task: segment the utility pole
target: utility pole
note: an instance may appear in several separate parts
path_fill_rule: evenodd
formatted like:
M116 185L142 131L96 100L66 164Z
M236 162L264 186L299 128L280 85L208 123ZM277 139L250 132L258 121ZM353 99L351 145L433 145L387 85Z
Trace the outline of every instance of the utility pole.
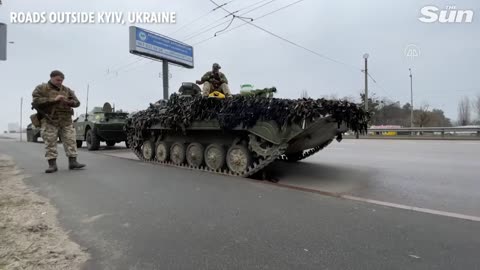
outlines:
M86 103L86 110L85 117L84 121L87 121L88 117L88 104L89 88L89 84L87 84L87 88Z
M23 97L21 97L20 108L20 141L21 143L23 139L22 136L23 138L22 127L22 123L23 107Z
M366 52L363 56L365 63L365 71L364 69L365 75L365 110L366 111L368 112L368 60L369 54L367 53Z
M411 70L411 68L409 68L410 73L409 77L410 77L411 99L411 126L413 129L413 115L414 111L413 106L413 78Z

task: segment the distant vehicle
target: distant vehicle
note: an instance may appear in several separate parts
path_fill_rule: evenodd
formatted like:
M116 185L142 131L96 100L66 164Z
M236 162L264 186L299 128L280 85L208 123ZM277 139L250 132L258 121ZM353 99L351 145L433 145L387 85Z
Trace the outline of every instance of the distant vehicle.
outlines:
M384 125L374 126L374 125L369 128L371 129L385 129L385 131L381 131L371 132L367 133L370 135L374 135L389 136L394 136L401 135L396 132L397 131L392 131L388 129L397 129L402 127L398 125Z
M30 123L27 127L26 131L27 135L27 141L30 142L38 142L38 138L41 137L41 132L40 128L38 128L34 126L31 124Z
M102 107L96 107L89 113L87 115L83 114L74 120L74 127L76 131L76 142L78 148L82 147L83 142L86 141L88 151L89 150L98 150L101 142L106 142L107 146L111 147L120 142L125 141L128 147L126 134L124 130L124 125L129 113L120 111L116 113L108 102Z

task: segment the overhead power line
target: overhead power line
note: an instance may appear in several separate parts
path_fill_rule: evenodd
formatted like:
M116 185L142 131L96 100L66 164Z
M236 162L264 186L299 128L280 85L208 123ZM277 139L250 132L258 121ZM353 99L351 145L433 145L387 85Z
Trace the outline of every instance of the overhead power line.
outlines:
M236 16L240 19L245 22L244 23L235 27L226 30L219 34L224 34L247 24L249 24L256 28L273 36L296 47L300 48L308 52L325 59L347 67L353 70L358 71L362 70L350 64L348 64L317 52L290 40L272 32L249 21L238 16ZM255 21L268 16L297 4L305 0L298 0L296 1L253 19ZM218 8L224 9L223 10L229 13L225 18L233 15L233 12L226 10L223 6L219 5L213 1L210 2L214 3ZM217 36L213 36L193 44L193 46L201 44L216 37ZM142 65L154 62L156 61L152 60L127 70L129 71ZM264 5L272 2L277 0L271 0L267 3L264 3ZM258 7L248 12L250 12L259 8ZM263 0L256 3L262 2L266 2ZM246 13L241 14L245 15Z
M107 74L102 77L98 77L88 82L91 84L92 84L97 81L107 78L111 76L117 76L119 71L137 63L141 61L142 59L140 58L138 58L126 64L124 64L115 69L109 69L107 70Z
M261 0L247 6L236 11L236 12L251 8L253 8L247 11L238 16L242 16L254 11L277 0ZM125 70L129 71L134 69L145 64L147 64L155 62L155 60L146 61L148 60L143 58L140 61L144 61L144 63L136 66L130 69ZM201 32L196 34L195 36L202 34L221 25L225 24L225 22L224 22ZM113 70L109 72L112 74L118 73L119 70ZM135 61L134 63L130 63L126 65L126 67L130 66L138 62L138 61ZM219 20L223 20L226 18L230 16L231 15L227 15L222 18ZM218 6L213 10L217 10L223 6ZM182 41L184 42L191 38L187 38L189 39L183 39ZM261 4L260 6L254 7L254 6L258 5ZM230 3L234 1L230 1L226 3ZM123 66L122 69L124 68Z
M106 74L89 82L90 83L92 83L99 80L103 78L110 78L110 76L114 75L118 75L118 72L133 65L134 65L139 62L144 60L143 58L139 59L136 56L130 55L127 57L123 59L126 61L121 61L118 63L113 65L109 65L106 69L105 72ZM200 16L186 24L181 27L170 34L172 34L178 32L185 28L187 26L195 22L213 12L221 8L219 7L215 7L208 12ZM231 0L221 5L222 7L232 2L237 1L235 0ZM134 60L133 62L130 60Z
M258 20L271 15L275 13L290 7L301 2L306 1L304 0L298 0L296 1L276 9L272 11L258 17L253 20ZM148 60L142 58L143 64L138 65L130 69L128 69L128 71L132 70L141 66L155 62L155 60L146 61ZM241 15L245 15L259 8L276 0L271 0L253 9L241 14ZM212 36L208 38L196 43L192 44L194 46L201 44L215 38L215 36ZM229 29L216 36L229 32L247 24L249 23L244 23L240 25ZM260 2L266 2L264 1L255 2L258 4ZM226 15L224 18L225 18L231 15Z
M367 75L372 79L372 80L378 88L385 92L385 93L390 99L394 100L391 94L374 79L370 72L369 71ZM361 71L364 72L364 70Z
M108 78L111 76L118 75L118 72L133 65L134 67L125 71L129 71L145 64L155 62L154 60L147 61L145 58L139 58L131 55L127 58L124 59L130 62L125 63L123 61L114 65L108 67L104 76L99 78L96 78L89 83L99 80L103 78ZM171 33L179 32L187 26L192 24L197 21L209 14L237 0L232 0L223 4L212 9L205 14L196 18L180 28ZM247 6L238 10L241 11L249 8L259 4L266 1L270 1L267 4L278 0L261 0ZM250 12L261 7L265 5L265 3L259 7L255 8L247 12ZM142 64L138 65L134 66L134 65L142 61L146 61ZM224 19L230 15L228 15L221 18L220 20ZM128 60L134 60L133 62Z
M179 28L174 31L168 34L171 35L172 35L179 32L184 29L188 26L196 22L214 12L218 10L219 8L220 7L216 7L196 18L185 24ZM224 6L236 0L232 0L223 4L221 5Z
M319 53L313 50L299 44L281 36L272 32L249 21L241 17L237 17L241 20L254 27L275 37L279 39L292 45L302 49L313 54L330 61L343 65L347 67L352 68L357 71L362 70L351 65ZM231 15L233 15L232 13L225 8L224 7L220 7L215 1L211 0L210 1L223 10L227 12Z
M361 70L351 65L338 60L334 59L323 54L321 54L313 50L294 42L278 35L266 29L247 21L248 23L257 28L269 34L290 44L305 50L309 52L325 59L339 64L344 65L350 68L352 68L356 70Z
M256 18L254 18L254 21L256 21L260 19L273 14L289 7L304 1L305 0L297 0L297 1L272 11ZM222 32L224 34L228 32L232 31L241 27L248 24L249 23L244 23L235 27L234 27ZM210 37L193 44L194 45L198 45L203 43L216 37L217 36L212 36Z
M230 14L229 14L205 26L200 28L186 36L182 39L184 42L189 40L200 35L223 25L227 24L230 20L225 18L230 17ZM238 16L242 16L261 8L266 5L279 0L261 0L256 2L238 10L232 13L236 14L241 11L255 6L259 4L261 4L261 5L245 12ZM218 8L222 8L224 7L220 7ZM262 3L265 2L267 3Z

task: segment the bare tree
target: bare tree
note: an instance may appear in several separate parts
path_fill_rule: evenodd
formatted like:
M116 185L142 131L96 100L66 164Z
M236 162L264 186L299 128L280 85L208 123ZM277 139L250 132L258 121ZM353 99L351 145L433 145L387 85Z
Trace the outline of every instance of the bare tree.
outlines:
M419 109L414 111L415 115L415 119L414 121L417 126L422 127L428 126L431 120L432 120L431 113L429 110L429 105L425 103Z
M308 93L306 90L302 90L301 93L300 98L305 98L305 99L309 98Z
M471 122L471 105L470 101L468 97L465 97L461 99L458 105L458 124L462 126L469 125Z

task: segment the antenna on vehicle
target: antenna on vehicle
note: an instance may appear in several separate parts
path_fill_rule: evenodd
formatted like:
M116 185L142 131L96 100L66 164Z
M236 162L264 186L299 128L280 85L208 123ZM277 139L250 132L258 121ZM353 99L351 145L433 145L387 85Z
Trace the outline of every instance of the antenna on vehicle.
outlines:
M89 84L87 84L87 89L86 104L86 108L85 121L87 121L88 117L88 102L89 88Z

